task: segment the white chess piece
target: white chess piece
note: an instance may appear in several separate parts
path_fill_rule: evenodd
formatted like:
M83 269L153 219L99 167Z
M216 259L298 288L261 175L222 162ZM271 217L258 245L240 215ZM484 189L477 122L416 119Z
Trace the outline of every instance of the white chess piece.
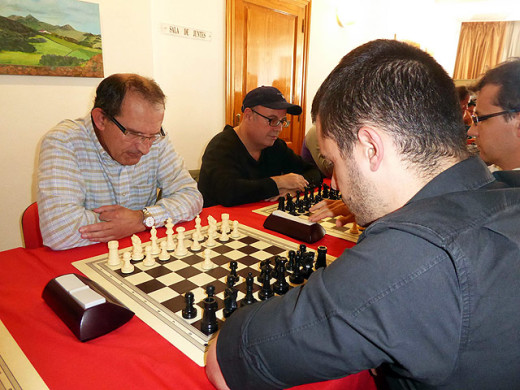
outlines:
M134 233L131 238L132 243L133 247L132 254L132 260L136 261L140 261L143 260L144 256L142 251L142 247L140 238L136 235Z
M217 243L215 240L215 236L216 232L215 227L211 226L210 227L208 231L208 238L205 243L205 246L208 247L212 247L216 245Z
M215 265L211 260L211 251L208 249L207 248L204 252L204 260L202 264L202 269L204 270L208 270L213 269Z
M171 252L175 250L175 243L173 237L174 233L173 228L174 225L171 218L167 218L167 222L165 225L167 229L166 231L167 237L167 249L170 253Z
M108 242L109 253L108 254L108 265L111 266L120 266L121 264L121 260L119 256L118 250L119 244L117 240L112 240Z
M201 250L201 246L198 240L194 239L193 238L192 243L190 247L190 251L191 250L195 252L196 252Z
M150 229L151 241L152 253L153 255L157 255L160 254L160 249L157 242L157 231L155 227L156 226L152 226L151 231Z
M153 256L152 255L152 250L151 246L146 246L145 249L146 256L143 262L143 265L147 267L150 267L155 265L155 260Z
M170 260L170 255L167 250L167 243L166 241L162 241L160 244L161 252L158 258L161 261L166 261Z
M185 255L188 254L188 250L186 248L184 240L184 235L185 229L184 227L180 227L176 229L177 233L177 246L175 250L175 256L180 257Z
M122 273L127 274L131 273L133 272L135 268L133 264L131 262L131 253L129 252L125 252L123 255L123 264L121 270Z
M221 216L222 221L221 224L221 231L227 233L225 234L230 233L229 220L229 214L227 213L222 213Z
M223 228L220 236L219 239L222 242L227 242L229 240L229 236L227 234L226 230L224 229Z
M192 239L200 242L201 241L205 238L204 237L202 234L201 229L201 219L199 215L198 214L195 220L196 222L195 228L195 232L192 235Z
M240 236L240 232L239 234L238 228L239 224L237 220L234 220L233 223L233 230L231 234L231 238L239 238Z

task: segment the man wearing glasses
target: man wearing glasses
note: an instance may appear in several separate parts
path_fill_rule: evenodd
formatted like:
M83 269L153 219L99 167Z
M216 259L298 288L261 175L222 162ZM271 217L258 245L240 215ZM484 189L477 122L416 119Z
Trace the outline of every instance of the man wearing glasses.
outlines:
M475 113L472 117L473 123L468 131L468 135L476 137L476 141L481 157L486 163L495 165L503 170L520 169L520 58L504 63L488 71L477 84L475 88L478 94L477 103Z
M290 125L285 114L298 115L303 111L300 106L288 103L279 90L269 86L261 86L249 92L243 99L241 123L235 128L228 125L210 141L203 156L198 188L203 194L205 207L219 204L230 206L270 199L303 189L310 184L318 184L321 179L320 172L311 164L305 162L288 147L284 141L278 138L282 129Z
M153 226L162 226L168 217L175 222L192 219L201 211L202 199L195 182L184 167L183 160L174 150L162 128L165 106L165 95L153 80L134 74L114 74L101 82L97 88L94 107L85 118L62 121L44 137L41 148L38 177L38 204L41 230L44 244L54 249L64 249L123 238Z

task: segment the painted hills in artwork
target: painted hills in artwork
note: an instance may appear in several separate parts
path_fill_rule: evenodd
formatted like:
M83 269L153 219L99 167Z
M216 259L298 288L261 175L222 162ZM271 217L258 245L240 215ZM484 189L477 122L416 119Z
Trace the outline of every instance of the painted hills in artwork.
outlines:
M78 31L68 24L61 26L53 25L40 21L31 15L23 16L12 15L8 17L0 17L0 74L21 74L65 76L103 77L102 47L100 35Z

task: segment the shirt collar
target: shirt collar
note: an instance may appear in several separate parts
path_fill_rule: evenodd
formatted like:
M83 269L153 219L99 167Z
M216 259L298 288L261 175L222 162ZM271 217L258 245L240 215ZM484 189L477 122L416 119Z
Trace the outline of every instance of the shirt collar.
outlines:
M437 176L422 188L410 201L411 202L426 198L434 197L443 194L469 190L476 189L493 182L495 179L484 162L479 157L473 156L454 165Z

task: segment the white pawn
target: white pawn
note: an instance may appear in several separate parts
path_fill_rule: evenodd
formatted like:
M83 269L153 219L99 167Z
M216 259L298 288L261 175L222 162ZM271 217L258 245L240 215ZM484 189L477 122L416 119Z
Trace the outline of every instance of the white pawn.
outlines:
M190 250L196 252L197 252L201 250L201 246L198 240L195 239L194 238L190 247Z
M167 250L167 243L166 241L162 241L160 244L161 252L158 258L158 259L162 261L166 261L170 260L170 255Z
M192 238L193 240L202 241L204 237L203 236L201 232L201 219L199 215L198 214L195 220L196 222L195 228L195 232L192 234Z
M160 254L160 249L157 243L157 231L154 225L151 229L150 231L151 239L151 243L152 253L153 255L157 255Z
M180 227L176 229L177 233L177 246L175 250L175 256L180 257L185 255L189 252L186 248L184 240L184 235L185 229L184 227Z
M121 270L122 273L127 274L131 273L133 272L135 268L133 264L131 262L131 253L129 252L125 252L123 255L123 264Z
M216 245L218 243L215 241L215 237L216 231L214 228L215 227L210 227L208 233L208 238L205 243L205 246L208 247L212 247Z
M121 264L121 260L119 256L118 249L119 244L117 240L112 240L108 242L109 253L108 251L108 265L111 266L120 266Z
M231 230L229 226L229 214L227 213L222 213L221 216L222 221L221 226L221 231L226 233L226 234L230 232Z
M133 247L132 254L132 260L136 261L140 261L143 260L144 256L142 251L142 247L140 238L136 235L134 233L131 238L132 243Z
M238 230L238 226L239 224L237 220L234 220L233 223L233 230L231 234L231 238L239 238L240 236L240 234Z
M222 242L227 242L229 240L229 236L227 234L226 230L224 229L223 228L220 236L219 239Z
M202 269L205 270L209 270L213 269L215 265L214 264L211 260L211 251L208 249L206 249L204 253L204 260L202 264Z
M146 246L145 249L146 256L143 262L143 265L147 267L150 267L155 265L155 261L153 256L152 255L152 250L151 246Z
M173 228L174 225L171 218L167 218L167 222L165 225L167 229L166 231L167 237L167 249L170 253L171 252L175 250L175 243L173 237L174 233Z

